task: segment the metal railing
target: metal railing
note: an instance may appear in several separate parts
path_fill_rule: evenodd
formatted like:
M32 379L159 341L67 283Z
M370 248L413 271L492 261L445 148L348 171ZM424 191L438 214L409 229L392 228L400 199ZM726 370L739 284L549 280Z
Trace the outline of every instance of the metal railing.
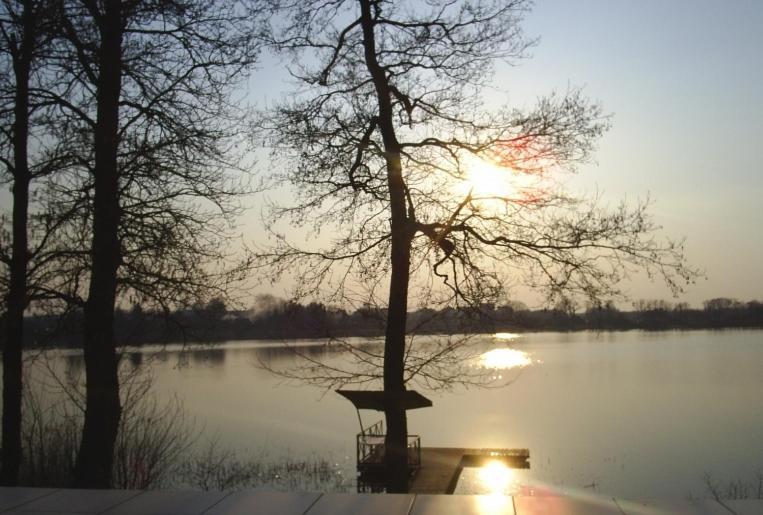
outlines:
M386 435L384 429L383 421L379 421L365 429L357 435L356 455L358 472L362 475L369 475L376 471L381 472L384 464L385 447L384 443ZM407 461L409 474L412 476L420 469L421 461L421 447L419 435L408 435L407 451Z
M369 427L364 429L357 436L356 454L358 469L362 466L382 463L384 455L384 439L385 435L384 430L383 421L379 421Z

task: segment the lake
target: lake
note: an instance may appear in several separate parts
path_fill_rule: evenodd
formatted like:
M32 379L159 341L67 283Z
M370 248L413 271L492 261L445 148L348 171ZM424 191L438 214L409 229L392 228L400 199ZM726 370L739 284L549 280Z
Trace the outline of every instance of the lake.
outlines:
M423 447L528 448L531 454L531 470L511 471L505 482L510 493L526 490L587 491L628 498L706 496L705 475L720 481L752 481L763 468L763 330L728 330L680 332L606 332L507 334L478 336L473 343L481 359L474 363L509 385L499 388L455 388L451 391L432 392L416 388L433 401L434 407L409 412L409 433L420 434ZM309 350L308 355L336 364L346 357L317 342L251 342L191 348L176 345L129 350L123 361L126 369L140 365L152 371L154 393L164 400L178 395L196 426L242 455L308 456L328 459L345 478L345 486L352 487L358 419L353 406L334 392L280 378L261 368L262 362L277 369L294 363L293 346ZM73 351L47 351L48 369L76 374L82 371L82 357ZM466 470L456 492L481 492L479 471ZM378 412L361 412L365 426L382 418ZM38 380L46 373L38 366L33 374Z

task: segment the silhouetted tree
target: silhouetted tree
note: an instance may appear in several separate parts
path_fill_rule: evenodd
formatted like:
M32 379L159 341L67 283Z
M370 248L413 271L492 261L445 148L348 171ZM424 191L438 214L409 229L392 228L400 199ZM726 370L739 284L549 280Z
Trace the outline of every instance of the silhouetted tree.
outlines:
M51 193L70 197L70 203L81 205L79 220L73 224L89 243L89 253L80 253L70 262L71 279L80 285L76 293L84 299L85 326L84 348L87 382L87 401L81 446L75 472L76 486L109 487L114 443L121 410L114 338L114 307L119 295L128 293L140 303L154 303L167 309L209 292L210 281L217 279L206 266L220 257L229 216L236 213L235 197L245 190L229 174L239 166L236 138L242 126L239 111L228 101L232 89L245 77L257 54L252 3L248 1L221 3L181 0L161 2L72 0L60 2L63 32L57 62L50 72L61 75L60 87L45 92L67 114L68 129L79 136L80 167L51 185Z
M5 326L6 330L3 360L2 468L0 472L0 482L4 485L15 486L17 479L21 456L21 417L23 316L27 300L26 282L27 266L27 230L30 175L28 159L29 121L30 114L29 85L38 39L40 11L38 3L29 1L19 5L4 0L0 20L1 50L3 54L3 69L5 80L12 82L9 88L3 83L3 92L13 93L13 101L4 105L13 112L11 128L3 127L5 136L10 140L11 156L2 158L12 177L13 206L11 255L9 265L9 284L6 301Z
M7 267L7 288L3 289L5 305L5 343L3 349L3 385L2 466L0 473L0 484L16 485L21 455L22 351L24 337L24 311L35 296L30 291L46 258L42 256L56 224L49 218L41 217L31 205L33 201L32 182L48 175L62 163L61 156L45 131L44 120L49 109L33 92L52 80L42 71L52 35L51 2L40 0L4 1L0 2L0 119L0 161L6 169L1 172L11 182L12 202L9 233L0 233L0 258ZM3 226L7 220L2 216Z
M258 256L277 273L299 271L300 293L311 294L328 287L336 299L363 284L371 298L386 294L386 327L383 360L383 388L390 393L403 391L411 379L437 369L444 381L457 381L457 369L441 366L458 346L450 344L421 354L406 344L406 321L412 275L426 285L438 280L439 290L424 286L423 291L460 305L475 307L500 297L503 283L494 263L500 262L523 272L528 285L545 289L550 299L578 293L593 297L616 292L616 283L632 268L643 268L662 275L673 288L693 274L684 266L681 246L655 240L645 205L621 206L611 212L566 196L540 182L550 173L585 160L608 125L599 108L576 91L542 98L532 110L484 108L480 88L490 81L493 62L521 58L531 43L523 35L519 24L530 4L526 1L432 1L424 3L341 0L330 2L285 2L273 45L295 57L291 73L301 84L301 93L277 107L271 119L276 158L284 158L282 178L296 187L297 203L273 211L273 221L290 214L295 224L337 231L331 243L320 250L295 248L282 237L275 248ZM385 411L388 491L406 491L406 411L392 406ZM476 187L474 174L485 160L502 169L505 183L522 176L535 182L508 192Z

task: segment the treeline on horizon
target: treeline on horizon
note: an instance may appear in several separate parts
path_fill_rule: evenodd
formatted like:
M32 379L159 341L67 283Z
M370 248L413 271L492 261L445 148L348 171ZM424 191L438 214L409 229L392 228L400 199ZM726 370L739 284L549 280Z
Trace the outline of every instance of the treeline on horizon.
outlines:
M373 337L383 335L386 310L367 305L351 311L314 302L304 304L264 295L253 308L246 310L228 310L223 301L216 299L204 305L168 313L145 311L139 305L116 311L116 338L119 345L134 345L188 342L217 342L233 340L258 340L345 337ZM478 308L463 310L448 308L438 310L425 308L410 312L408 319L408 332L425 334L600 330L677 330L763 327L763 302L754 300L746 302L728 298L716 298L705 301L699 310L684 303L673 304L662 300L641 300L634 303L632 310L622 311L610 302L578 310L570 302L563 302L551 308L531 310L521 303L514 302L504 305L484 304ZM31 347L79 347L81 343L82 311L73 311L63 315L36 315L27 317L28 330L26 344Z

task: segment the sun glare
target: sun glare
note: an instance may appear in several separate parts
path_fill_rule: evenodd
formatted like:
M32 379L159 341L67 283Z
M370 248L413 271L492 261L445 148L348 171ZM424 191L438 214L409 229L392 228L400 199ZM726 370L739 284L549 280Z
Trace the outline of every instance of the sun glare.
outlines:
M501 494L506 493L510 486L512 481L512 470L504 464L498 461L492 461L479 469L479 479L487 493L492 494Z
M492 199L509 198L516 194L515 189L512 184L513 175L510 169L498 166L479 158L472 157L465 160L466 177L460 188L465 194L471 191L474 198L479 199Z
M519 350L507 348L499 348L487 352L481 355L481 362L484 367L494 369L508 369L522 367L532 364L532 362L528 354Z

